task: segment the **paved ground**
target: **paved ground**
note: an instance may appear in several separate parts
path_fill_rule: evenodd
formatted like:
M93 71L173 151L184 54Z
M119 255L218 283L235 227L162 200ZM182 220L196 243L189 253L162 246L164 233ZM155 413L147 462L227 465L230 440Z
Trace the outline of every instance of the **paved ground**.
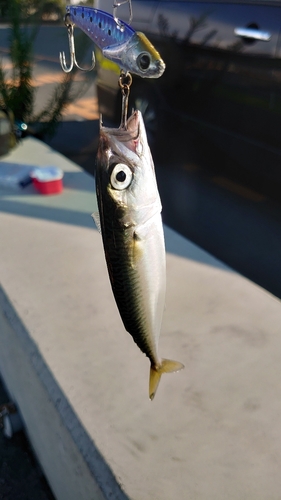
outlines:
M0 432L0 500L54 500L52 493L34 456L24 432L19 432L10 439L5 438L2 432ZM0 405L8 402L9 400L0 378Z

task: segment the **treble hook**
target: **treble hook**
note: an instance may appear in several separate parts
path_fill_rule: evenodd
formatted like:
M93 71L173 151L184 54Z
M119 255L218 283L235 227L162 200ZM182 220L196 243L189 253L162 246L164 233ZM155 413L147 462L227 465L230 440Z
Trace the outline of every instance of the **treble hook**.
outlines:
M64 52L60 52L59 56L60 60L60 63L62 68L65 73L70 73L73 68L74 65L79 69L82 71L91 71L95 66L95 55L93 50L92 53L92 66L89 68L81 68L78 64L76 58L75 52L74 35L74 25L70 23L68 25L67 22L67 17L66 15L65 22L67 28L69 41L70 59L70 64L68 68L66 62L65 54Z
M131 0L127 0L117 1L114 0L113 7L113 17L116 23L122 31L123 27L123 25L122 23L116 15L118 7L124 4L128 3L129 5L129 20L128 24L131 24L133 17L132 5Z

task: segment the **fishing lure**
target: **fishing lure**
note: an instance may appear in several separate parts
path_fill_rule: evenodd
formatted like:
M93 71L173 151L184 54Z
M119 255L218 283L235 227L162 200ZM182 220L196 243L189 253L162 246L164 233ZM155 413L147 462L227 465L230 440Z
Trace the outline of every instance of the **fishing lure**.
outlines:
M103 56L118 64L122 70L127 71L142 77L151 78L157 78L161 76L165 69L165 64L160 55L151 43L143 33L134 31L129 25L106 12L94 8L79 6L72 6L68 5L66 9L65 23L69 30L70 50L72 59L70 69L66 67L64 54L60 54L62 68L67 72L71 70L74 62L76 66L78 66L75 55L73 36L73 30L74 26L79 27L99 48L102 52Z

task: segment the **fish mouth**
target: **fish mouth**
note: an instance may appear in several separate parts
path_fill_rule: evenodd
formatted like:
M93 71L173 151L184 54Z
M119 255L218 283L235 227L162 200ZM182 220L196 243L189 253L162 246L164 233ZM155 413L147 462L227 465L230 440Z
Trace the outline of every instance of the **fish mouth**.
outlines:
M127 121L127 130L131 137L135 139L136 139L139 137L140 129L140 117L141 115L139 111L137 110L133 112Z
M146 70L143 75L139 75L146 78L155 78L153 79L159 78L162 76L165 70L166 66L163 60L161 59L157 59L157 60L153 62L153 64L150 69Z
M140 111L136 110L131 114L126 123L126 127L119 127L118 129L112 128L101 127L99 136L103 138L103 145L102 149L111 149L111 151L118 154L125 155L129 152L131 152L139 158L145 154L148 154L149 147L147 143L147 138L143 118ZM131 159L136 159L134 155ZM103 147L106 145L107 143L107 147Z
M109 136L118 138L119 141L123 143L133 140L138 140L140 135L141 122L143 123L142 115L140 111L136 110L131 115L128 119L126 123L126 127L121 127L117 129L111 128L101 127L102 132Z
M131 151L136 154L139 154L142 150L142 136L141 129L142 117L140 111L136 110L131 115L127 121L126 129L119 129L120 135L118 135L118 140L122 143Z
M165 70L166 66L163 60L161 59L157 61L156 60L157 71L158 69L157 77L161 77Z

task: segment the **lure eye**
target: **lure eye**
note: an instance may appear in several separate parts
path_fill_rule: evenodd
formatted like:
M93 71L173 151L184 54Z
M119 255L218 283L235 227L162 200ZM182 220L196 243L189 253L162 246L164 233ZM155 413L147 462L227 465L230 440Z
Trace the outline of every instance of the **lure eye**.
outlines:
M117 190L123 190L127 188L131 183L133 175L131 169L125 164L120 163L115 165L112 171L111 175L110 180L112 187L116 189Z
M148 69L150 65L151 61L149 54L145 53L141 53L137 58L137 64L139 68L139 69L144 71Z

